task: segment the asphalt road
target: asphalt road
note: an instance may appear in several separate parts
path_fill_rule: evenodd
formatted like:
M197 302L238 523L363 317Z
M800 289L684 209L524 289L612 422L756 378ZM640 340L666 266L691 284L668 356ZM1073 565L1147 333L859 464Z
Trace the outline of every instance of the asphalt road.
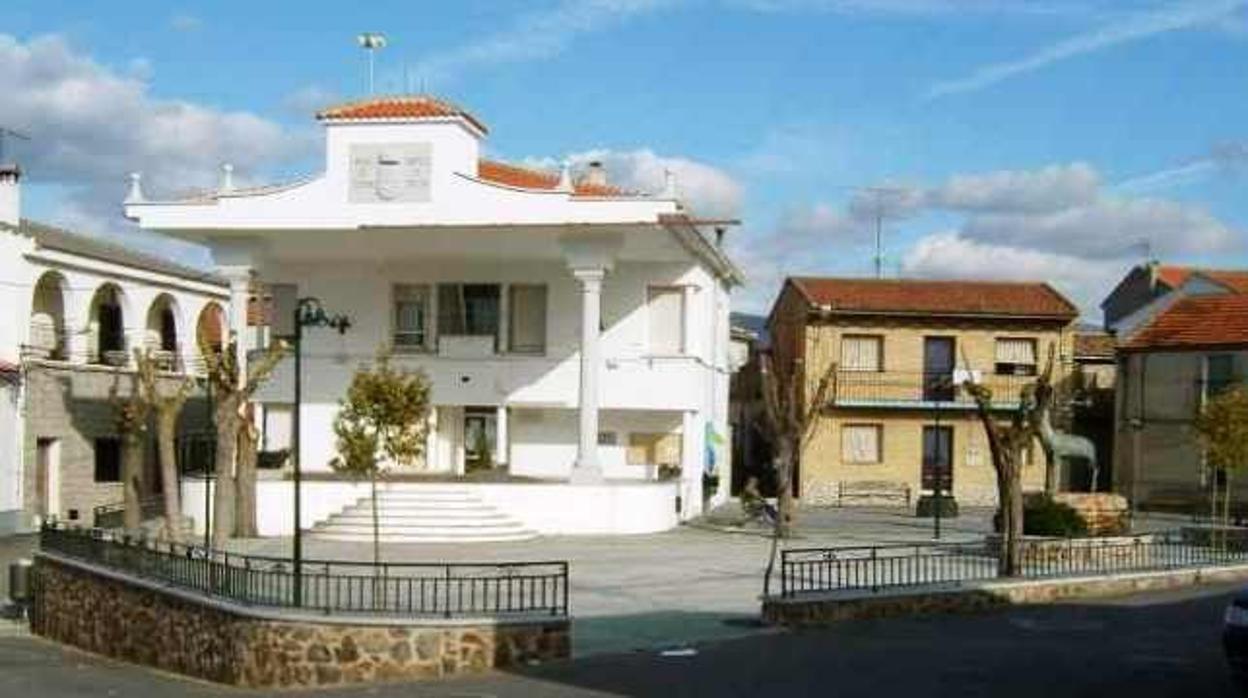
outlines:
M429 683L310 692L310 696L795 696L1007 696L1011 698L1095 696L1199 696L1203 698L1238 695L1229 682L1218 639L1221 617L1231 589L1222 587L1053 606L1024 608L984 616L952 616L847 623L828 630L766 633L694 647L692 656L665 656L653 651L598 656L501 673ZM242 692L185 680L71 651L32 638L0 638L0 696L182 696L249 695Z

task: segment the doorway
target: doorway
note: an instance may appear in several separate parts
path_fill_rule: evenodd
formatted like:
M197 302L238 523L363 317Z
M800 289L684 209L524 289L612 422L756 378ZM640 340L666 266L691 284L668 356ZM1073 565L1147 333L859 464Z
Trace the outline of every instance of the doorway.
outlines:
M954 392L953 374L956 362L956 349L954 337L925 337L924 342L923 387L923 401L928 402L948 402L953 400Z
M921 474L922 486L925 490L940 491L947 493L952 491L953 483L953 429L949 426L923 426L923 437L922 468Z
M497 409L493 407L465 407L464 412L464 428L463 432L464 456L464 471L470 473L495 469L499 463L498 452L498 430Z
M61 510L60 485L60 453L59 440L52 438L39 438L36 442L36 513L42 522L58 518Z

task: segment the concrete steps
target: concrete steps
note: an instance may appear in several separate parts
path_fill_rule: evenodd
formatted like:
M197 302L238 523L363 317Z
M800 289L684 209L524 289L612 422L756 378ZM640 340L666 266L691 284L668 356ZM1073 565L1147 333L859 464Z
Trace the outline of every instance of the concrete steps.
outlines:
M399 543L438 543L522 541L534 538L537 534L503 512L490 505L469 489L450 486L392 487L378 491L379 538L382 542ZM373 538L373 506L371 497L364 497L311 529L310 536L324 540L371 542Z

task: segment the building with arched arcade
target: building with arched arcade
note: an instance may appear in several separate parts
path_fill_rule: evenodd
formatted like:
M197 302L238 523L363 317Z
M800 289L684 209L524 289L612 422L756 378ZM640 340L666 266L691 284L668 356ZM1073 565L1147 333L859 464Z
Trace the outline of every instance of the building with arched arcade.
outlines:
M120 502L119 449L112 395L127 396L134 384L133 351L148 350L157 360L163 381L178 380L201 371L200 341L219 343L227 323L228 283L215 275L101 240L20 218L21 172L14 166L0 166L0 337L0 532L25 529L48 517L91 524L93 510ZM207 430L206 407L202 395L192 399L184 412L182 430L185 435ZM153 467L144 489L159 491Z

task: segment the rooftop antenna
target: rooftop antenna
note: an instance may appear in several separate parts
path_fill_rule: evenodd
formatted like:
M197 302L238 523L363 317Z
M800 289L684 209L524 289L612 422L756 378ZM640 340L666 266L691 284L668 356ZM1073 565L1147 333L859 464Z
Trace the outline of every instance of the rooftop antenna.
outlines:
M0 125L0 165L6 164L10 164L7 159L7 150L6 145L10 139L18 139L26 141L30 140L29 136L15 130Z
M903 194L912 190L896 187L853 187L853 189L873 195L875 199L874 216L874 255L873 260L875 276L878 280L884 278L884 255L883 250L882 227L884 216L884 199L885 195Z
M383 48L387 45L387 41L384 35L378 32L365 32L357 35L357 44L368 52L369 60L368 91L370 95L374 94L375 55L377 50Z

